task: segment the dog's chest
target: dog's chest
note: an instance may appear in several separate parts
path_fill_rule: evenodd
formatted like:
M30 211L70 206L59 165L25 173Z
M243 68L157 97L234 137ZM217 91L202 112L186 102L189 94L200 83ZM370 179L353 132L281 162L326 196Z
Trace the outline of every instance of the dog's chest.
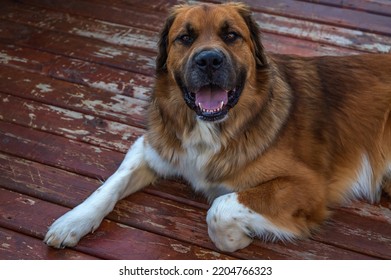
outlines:
M220 152L221 144L216 130L210 125L201 123L183 139L182 144L183 151L175 155L175 161L168 162L161 157L152 147L148 147L146 155L149 165L160 175L165 177L170 176L180 176L187 180L196 190L207 192L209 188L220 185L219 183L207 181L208 174L210 171L211 165L211 161L216 154Z
M211 158L213 157L215 153L214 151L204 147L191 147L186 150L186 154L182 157L181 156L178 173L191 183L194 188L198 190L203 190L210 187L214 183L207 181L207 175L209 171Z

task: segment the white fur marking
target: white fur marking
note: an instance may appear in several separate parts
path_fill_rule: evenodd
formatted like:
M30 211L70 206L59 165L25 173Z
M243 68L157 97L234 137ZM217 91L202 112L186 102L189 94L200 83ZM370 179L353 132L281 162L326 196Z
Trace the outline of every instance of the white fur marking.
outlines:
M112 211L116 203L121 199L149 184L155 179L155 175L147 165L144 156L144 140L141 136L131 147L117 171L98 189L81 204L58 219L53 223L45 237L44 242L51 246L59 248L67 246L75 246L81 238L88 233L95 230L100 224L105 216Z
M362 198L367 200L372 203L376 202L379 198L380 189L381 183L380 181L375 181L372 167L368 157L365 153L362 157L361 165L357 173L356 183L354 182L351 189L352 195L356 198Z
M293 238L294 234L286 230L280 228L276 226L263 216L251 210L239 202L237 193L232 193L218 197L213 203L207 214L208 232L211 239L213 241L217 248L223 251L232 252L247 247L252 241L255 236L264 239L272 239L289 240Z

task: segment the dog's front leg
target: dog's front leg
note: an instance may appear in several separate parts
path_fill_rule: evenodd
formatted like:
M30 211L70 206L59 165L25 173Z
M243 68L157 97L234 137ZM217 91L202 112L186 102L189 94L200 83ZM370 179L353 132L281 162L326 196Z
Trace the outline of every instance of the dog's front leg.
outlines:
M54 222L49 229L45 237L44 242L49 245L58 248L75 246L82 237L88 233L95 230L100 224L105 216L112 211L117 201L139 190L154 181L156 177L155 173L148 165L145 159L144 137L140 137L129 150L119 168L103 185L87 198L84 202L65 214Z
M258 237L262 239L279 240L290 240L296 237L302 237L308 234L312 228L322 221L327 215L327 210L325 205L324 186L315 186L321 179L313 180L306 178L285 177L272 180L253 188L242 191L221 196L215 199L207 214L208 232L210 237L219 250L232 252L246 247L252 242L254 237Z

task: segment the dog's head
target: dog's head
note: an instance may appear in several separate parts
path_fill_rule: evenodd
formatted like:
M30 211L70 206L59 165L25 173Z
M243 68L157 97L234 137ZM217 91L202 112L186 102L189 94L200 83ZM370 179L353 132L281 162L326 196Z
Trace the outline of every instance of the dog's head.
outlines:
M249 79L254 79L257 69L265 67L267 63L263 48L260 42L258 26L252 18L251 13L246 5L235 3L217 5L208 4L196 5L184 5L175 7L167 20L163 29L159 43L159 51L156 68L158 77L162 75L169 75L170 79L177 85L187 106L196 113L201 120L208 121L220 121L225 119L229 110L236 105Z

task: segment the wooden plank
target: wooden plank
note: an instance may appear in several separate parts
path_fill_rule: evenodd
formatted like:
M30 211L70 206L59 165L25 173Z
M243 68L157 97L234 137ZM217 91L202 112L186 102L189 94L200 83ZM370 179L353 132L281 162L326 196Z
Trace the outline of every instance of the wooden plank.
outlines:
M373 256L389 259L391 258L391 224L386 222L378 221L371 219L366 219L360 218L352 213L336 211L335 215L322 227L322 233L315 235L314 239L345 248Z
M228 259L232 257L200 247L169 238L136 229L119 223L115 223L108 220L104 220L101 227L93 234L89 235L80 242L76 249L81 252L97 256L101 258L118 259ZM38 199L6 190L0 188L0 204L3 206L0 209L0 226L42 239L46 231L48 225L56 218L65 212L67 209Z
M295 19L288 19L276 16L257 14L256 17L260 24L262 31L267 32L263 35L265 47L275 52L277 47L279 53L292 53L304 55L343 54L350 53L343 48L349 48L359 51L373 51L384 49L391 40L387 37L373 34L354 31L346 29L337 30L333 27L317 24ZM31 7L21 10L19 7L18 12L11 12L16 7L12 6L8 9L4 10L0 17L39 28L44 28L50 30L55 29L66 33L93 38L118 45L124 45L130 47L140 47L142 46L150 51L156 52L156 46L158 37L157 33L122 25L95 20L68 16L66 17L60 13L56 13L45 10L41 11L37 8ZM280 37L274 34L290 35L290 37L295 36L296 40L287 40L280 42ZM324 44L343 47L330 50ZM369 44L370 40L376 40L376 44ZM362 38L366 39L365 44L361 44ZM321 38L318 34L322 34ZM317 42L319 38L321 42Z
M131 24L133 27L156 31L160 30L162 21L162 15L159 13L142 13L133 7L126 9L112 5L107 5L107 3L102 3L80 0L70 0L66 2L61 1L43 0L23 0L18 2L43 8L58 11L65 12L70 14L93 18L126 25Z
M79 141L114 150L126 153L133 142L142 135L146 131L131 126L72 111L53 106L40 103L0 93L0 120L24 126L33 128Z
M146 101L149 101L152 91L154 83L154 77L113 68L97 64L75 59L71 59L64 57L57 58L56 64L51 65L50 76L56 78L65 80L71 82L89 86L98 89L132 97Z
M391 197L385 194L381 198L380 202L375 205L369 204L365 202L361 201L353 201L348 205L339 209L342 211L346 211L354 214L363 218L369 218L380 222L387 226L391 227Z
M95 121L92 125L97 126L104 126L104 119L122 123L138 127L145 127L146 123L144 115L149 102L100 90L88 88L88 87L54 79L33 73L23 71L5 66L0 63L0 92L31 100L85 114L96 116ZM68 112L63 111L64 115Z
M115 69L107 66L53 54L29 48L3 44L0 43L0 63L7 66L35 73L40 73L50 77L67 81L114 93L128 96L143 100L149 100L152 90L154 79L153 77L118 69Z
M114 172L123 159L124 155L114 151L96 147L83 143L54 135L19 126L15 124L11 124L0 121L0 151L24 158L37 161L52 166L58 167L69 171L79 173L94 178L106 178Z
M335 26L310 22L304 20L291 18L284 16L264 14L257 13L254 16L261 28L262 32L270 32L288 37L298 38L302 40L306 40L323 44L331 45L337 47L351 49L351 54L356 54L360 52L383 53L387 53L391 52L391 37L358 30L339 27L337 29ZM346 52L342 49L334 50L334 54L346 54ZM313 44L308 46L309 48L313 48Z
M40 260L44 259L57 260L94 260L99 258L69 249L59 250L54 250L49 248L45 246L41 240L9 230L0 227L0 260Z
M261 1L251 0L244 0L243 2L251 6L254 11L275 14L288 17L303 19L315 22L330 24L332 25L379 34L387 35L391 35L391 26L389 17L380 15L365 13L359 11L337 8L329 6L320 5L291 0L282 1L266 0Z
M136 73L150 75L154 75L155 60L151 57L151 53L145 51L132 49L127 47L115 45L98 40L82 37L75 35L59 33L54 31L46 30L39 30L29 26L2 20L0 20L0 41L9 44L13 44L25 47L30 47L36 49L91 62L93 62Z
M300 0L300 1L320 4L349 9L355 10L372 13L387 16L391 16L391 2L386 0L387 1L383 1L353 0L343 0L345 1L337 0Z
M0 185L10 190L57 204L70 208L76 204L80 204L88 196L101 185L101 181L95 178L91 178L36 162L29 160L12 156L0 152ZM72 199L74 204L69 204Z
M54 30L65 33L90 38L98 39L105 42L120 46L125 46L133 48L143 49L148 51L152 50L156 50L156 46L158 39L158 33L144 29L112 23L90 18L70 15L63 12L58 12L31 6L26 6L16 5L12 2L5 2L0 12L0 18L36 27L40 29L50 30Z
M205 209L203 209L148 195L144 193L138 193L120 202L109 216L112 221L152 232L203 246L210 249L214 248L207 235L205 220ZM16 159L8 155L0 154L0 185L5 186L9 189L52 202L59 203L68 207L73 207L97 187L98 182L75 174L45 166L41 164L21 159ZM288 258L292 259L328 259L332 258L345 259L361 259L370 257L309 240L304 240L295 244L269 243L264 243L257 241L251 246L232 255L237 257L254 259L263 258L284 259ZM167 185L158 185L164 190Z
M363 31L390 35L391 30L388 17L374 14L366 14L359 11L350 10L346 10L309 3L303 3L299 1L277 1L269 0L260 2L260 1L247 0L243 1L251 6L254 11L265 13L282 15L291 18L298 18L310 21L341 26L355 30L359 29ZM144 5L144 11L149 5L151 10L155 8L155 13L146 12L141 14L142 10L137 2L137 7L132 3L125 5L118 3L118 1L109 4L99 1L91 3L95 1L81 1L71 0L64 3L47 0L45 1L33 0L25 2L41 7L64 11L74 14L85 16L93 17L126 25L129 25L129 18L134 19L131 26L157 31L160 29L163 16L156 12L156 7L160 7L161 12L167 13L167 9L179 1L173 1L169 5L158 2L151 6L150 3ZM384 10L390 11L389 6L383 6ZM131 18L129 13L134 13ZM152 19L152 15L158 17ZM151 22L159 24L151 25ZM362 21L364 15L366 20ZM214 2L223 2L221 1L211 1ZM208 1L199 1L203 3Z

